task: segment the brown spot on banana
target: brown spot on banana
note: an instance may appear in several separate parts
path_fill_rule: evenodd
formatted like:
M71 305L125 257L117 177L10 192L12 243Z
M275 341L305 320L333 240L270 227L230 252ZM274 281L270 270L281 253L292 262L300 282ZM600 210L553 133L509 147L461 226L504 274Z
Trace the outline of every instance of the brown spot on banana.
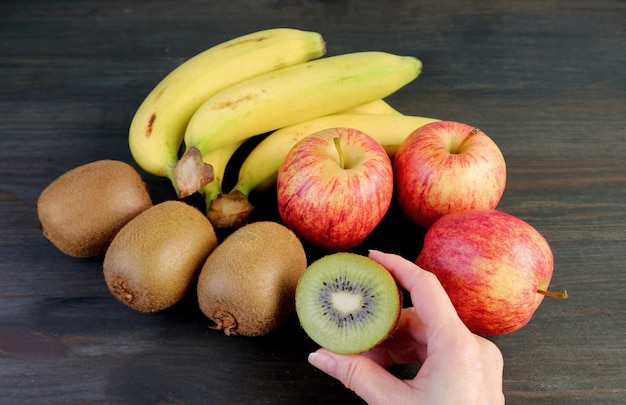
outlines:
M146 129L146 138L149 138L151 135L153 131L153 125L156 118L156 113L152 113L149 119Z

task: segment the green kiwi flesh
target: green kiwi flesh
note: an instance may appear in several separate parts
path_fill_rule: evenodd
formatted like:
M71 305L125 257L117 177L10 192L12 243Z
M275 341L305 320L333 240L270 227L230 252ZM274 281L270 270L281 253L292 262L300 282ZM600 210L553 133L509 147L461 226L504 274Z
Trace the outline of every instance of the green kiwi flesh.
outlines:
M78 258L94 257L103 255L118 231L130 220L153 205L147 187L136 170L127 163L114 160L99 160L79 166L64 173L49 184L42 192L37 201L37 212L43 234L52 244L65 254Z
M104 257L103 270L106 283L110 291L119 301L140 312L155 312L169 307L181 300L195 281L198 273L209 254L217 247L217 237L207 217L196 208L182 201L166 201L155 205L131 220L122 228L113 240Z
M374 347L391 336L397 325L401 309L401 294L395 281L389 272L379 264L368 258L354 253L341 252L325 256L312 263L305 271L298 284L296 292L296 310L301 326L310 338L318 344L336 353L347 354L364 352Z

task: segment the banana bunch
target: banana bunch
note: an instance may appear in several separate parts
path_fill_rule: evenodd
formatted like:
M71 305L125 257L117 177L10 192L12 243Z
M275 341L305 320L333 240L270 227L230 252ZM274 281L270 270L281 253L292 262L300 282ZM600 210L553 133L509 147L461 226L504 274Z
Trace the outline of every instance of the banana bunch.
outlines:
M231 86L208 98L193 114L187 126L184 136L186 150L174 169L174 180L178 187L180 198L198 191L206 183L204 174L206 165L202 158L206 154L234 142L251 138L279 128L337 112L388 96L417 77L421 71L421 62L414 57L400 56L382 52L369 51L344 54L302 63L260 75Z
M285 28L275 28L252 33L219 44L202 52L183 63L164 78L147 96L137 110L131 122L128 137L131 154L140 167L151 174L169 178L178 193L178 188L174 180L173 171L178 161L178 153L183 141L185 130L192 115L205 100L228 87L255 76L314 59L324 55L326 50L322 36L318 33Z
M430 118L405 116L382 100L415 79L421 72L422 64L418 58L375 51L357 52L325 57L326 45L320 33L285 28L265 30L238 37L215 46L193 57L168 74L147 96L136 112L129 129L129 144L132 155L139 166L149 173L169 178L180 199L199 191L205 197L207 215L216 228L238 226L246 222L252 209L247 197L253 190L262 189L275 182L278 169L290 148L306 135L331 127L351 127L369 133L390 151L418 127L434 120ZM240 146L249 139L263 134L267 135L253 150L241 166L237 185L225 195L221 189L227 165Z

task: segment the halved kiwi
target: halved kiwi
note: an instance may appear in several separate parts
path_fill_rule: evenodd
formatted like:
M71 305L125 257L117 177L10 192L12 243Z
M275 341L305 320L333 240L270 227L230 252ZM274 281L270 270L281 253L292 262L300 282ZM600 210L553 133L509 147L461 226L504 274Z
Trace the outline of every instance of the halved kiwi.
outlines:
M396 327L401 309L401 293L395 281L389 272L379 264L368 258L354 253L341 252L325 256L310 264L300 279L296 291L296 311L302 327L309 337L321 346L334 352L343 354L358 353L369 350L391 336Z

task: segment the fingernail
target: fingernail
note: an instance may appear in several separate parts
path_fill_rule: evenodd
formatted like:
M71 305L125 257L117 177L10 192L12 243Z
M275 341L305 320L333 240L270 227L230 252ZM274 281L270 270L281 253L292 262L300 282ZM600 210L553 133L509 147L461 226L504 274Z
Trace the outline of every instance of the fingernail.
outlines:
M334 377L337 364L335 358L325 353L314 352L309 354L308 358L308 362L317 368Z

